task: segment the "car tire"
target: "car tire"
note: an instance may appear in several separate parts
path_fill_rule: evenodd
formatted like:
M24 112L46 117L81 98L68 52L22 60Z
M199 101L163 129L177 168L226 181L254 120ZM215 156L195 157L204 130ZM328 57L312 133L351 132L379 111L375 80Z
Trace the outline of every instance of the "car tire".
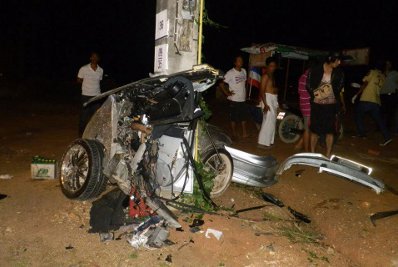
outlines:
M213 169L215 171L221 172L216 175L214 183L213 189L210 193L210 198L216 198L222 195L227 189L232 181L233 170L234 170L233 160L231 156L228 151L223 148L220 148L216 150L213 148L202 154L202 161L205 168ZM222 165L217 165L220 164L218 156L223 160ZM221 170L217 168L222 168Z
M105 190L107 183L107 177L102 173L103 151L103 145L97 141L85 139L77 139L70 145L64 154L60 162L59 170L59 174L61 189L64 195L70 199L83 200L94 198L101 194Z
M300 138L301 135L298 133L294 133L290 132L290 129L295 128L299 130L303 130L304 127L302 119L298 116L293 114L289 114L283 118L279 124L278 129L278 133L279 137L283 142L288 144L297 142Z

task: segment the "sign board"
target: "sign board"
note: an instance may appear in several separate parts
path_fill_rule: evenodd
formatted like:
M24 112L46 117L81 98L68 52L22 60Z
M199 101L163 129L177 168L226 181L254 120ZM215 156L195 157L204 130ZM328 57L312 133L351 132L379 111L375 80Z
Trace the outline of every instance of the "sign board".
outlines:
M353 61L346 64L351 65L368 65L369 63L369 57L370 49L368 48L360 48L358 49L349 49L343 50L343 54L349 56L353 57Z
M155 46L155 56L154 69L155 73L158 72L162 72L168 69L168 44L161 44L163 45L159 45Z
M167 18L167 11L166 9L156 14L156 23L155 36L155 40L157 40L164 37L168 35L169 26L169 22Z
M181 13L181 17L185 20L189 20L193 21L195 17L195 13L197 9L196 7L197 3L197 0L183 0L182 3Z

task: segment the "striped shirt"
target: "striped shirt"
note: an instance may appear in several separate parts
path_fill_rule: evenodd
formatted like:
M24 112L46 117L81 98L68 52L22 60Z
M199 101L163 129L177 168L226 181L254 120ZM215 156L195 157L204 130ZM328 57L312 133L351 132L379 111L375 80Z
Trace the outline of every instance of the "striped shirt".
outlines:
M300 109L303 116L304 117L310 117L311 110L310 101L310 96L306 88L308 74L309 70L306 70L301 76L299 79L298 89L299 99Z

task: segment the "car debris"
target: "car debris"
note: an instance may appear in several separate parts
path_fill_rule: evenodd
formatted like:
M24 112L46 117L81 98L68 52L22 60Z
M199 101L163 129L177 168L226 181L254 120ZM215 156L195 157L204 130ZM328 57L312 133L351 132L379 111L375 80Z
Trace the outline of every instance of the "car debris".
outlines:
M192 228L193 227L198 227L203 225L204 224L204 220L195 218L192 222L192 224L188 226Z
M257 156L229 147L232 143L231 138L220 129L199 120L204 113L200 105L202 92L212 87L222 77L221 72L207 65L199 65L190 70L170 75L147 78L114 89L92 98L84 106L104 98L103 104L92 117L85 130L82 137L72 142L63 155L58 168L61 190L66 197L77 200L84 200L98 197L110 185L119 189L114 197L105 195L94 202L90 214L91 232L97 233L114 231L124 224L124 218L128 209L130 219L149 218L128 236L129 243L136 248L146 246L160 247L168 235L168 228L182 229L176 215L168 208L174 205L190 210L194 208L178 200L181 195L194 193L194 184L198 186L204 200L215 208L213 199L223 194L232 181L246 185L262 187L269 186L276 182L277 160L271 156ZM203 168L215 174L211 190L205 190L205 182L202 175L198 170L197 164L203 164Z
M202 232L200 231L202 231L200 227L190 227L189 231L192 233Z
M275 196L269 193L267 193L263 192L262 195L263 200L265 200L265 201L273 204L279 207L283 207L285 206L283 202L275 197Z
M233 159L234 166L234 170L232 180L234 182L240 184L257 187L268 187L276 183L277 181L275 174L278 167L278 163L274 157L270 156L260 156L252 154L227 146L225 146L226 150L230 153Z
M148 240L148 237L145 235L140 236L134 235L127 239L127 240L130 245L135 249L144 248L146 248L146 244Z
M167 226L164 219L157 215L151 217L147 220L141 223L130 235L127 240L133 248L138 249L142 247L146 248L150 247L155 248L159 248L163 246L165 241L169 238L169 231L167 230Z
M258 205L260 206L256 206L242 209L236 210L235 213L237 216L240 212L241 213L254 210L262 209L262 208L270 206L271 205Z
M370 219L373 225L376 227L376 220L378 220L392 216L396 215L398 214L398 210L395 210L391 211L387 211L374 213L374 214L370 216Z
M114 233L110 232L106 233L99 233L100 238L100 242L105 242L114 240Z
M169 253L166 257L165 261L171 263L172 263L172 255L170 254Z
M262 195L263 200L267 202L271 203L281 208L285 207L285 205L283 202L273 195L269 193L263 192ZM306 223L311 223L311 221L309 217L295 210L289 206L287 208L289 212L293 215L295 219Z
M128 197L120 189L116 188L105 194L100 198L94 201L90 210L90 227L89 233L106 233L117 230L126 223L126 219L125 210L128 204Z
M208 228L205 233L205 237L207 238L211 238L210 234L211 235L213 235L218 241L222 238L223 234L223 232L221 231L210 228Z
M285 160L280 166L277 172L277 176L282 175L284 171L285 171L294 165L303 165L315 167L319 168L319 173L325 172L353 181L368 187L374 190L378 194L384 191L385 187L384 183L370 176L372 172L372 168L368 167L364 165L348 159L343 158L338 156L332 155L330 159L327 158L321 154L313 153L300 153L292 156Z
M8 180L13 178L13 176L9 174L2 174L1 176L0 174L0 179L4 180Z
M295 210L290 207L288 207L288 211L297 219L306 223L311 223L311 221L309 217Z
M295 172L295 176L299 178L300 178L303 173L305 170L303 169L299 169L301 170L296 170Z

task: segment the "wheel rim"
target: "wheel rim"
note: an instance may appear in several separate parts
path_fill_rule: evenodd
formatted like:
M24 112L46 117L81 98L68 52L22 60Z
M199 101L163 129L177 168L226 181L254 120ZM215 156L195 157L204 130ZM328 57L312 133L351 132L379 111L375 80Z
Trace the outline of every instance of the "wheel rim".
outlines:
M282 137L285 141L292 142L299 137L299 134L292 132L291 133L291 129L298 129L302 130L302 127L300 123L301 121L301 119L292 117L291 118L287 118L284 120L283 121L281 127L281 133Z
M215 154L209 157L205 164L206 171L212 171L216 176L214 179L213 187L210 195L216 195L221 194L229 184L231 178L232 172L232 166L230 160L227 155L222 153L217 154L219 155Z
M62 161L61 170L61 182L64 189L72 193L79 191L83 186L87 179L88 175L89 160L87 151L82 145L76 144L69 149L65 155Z

